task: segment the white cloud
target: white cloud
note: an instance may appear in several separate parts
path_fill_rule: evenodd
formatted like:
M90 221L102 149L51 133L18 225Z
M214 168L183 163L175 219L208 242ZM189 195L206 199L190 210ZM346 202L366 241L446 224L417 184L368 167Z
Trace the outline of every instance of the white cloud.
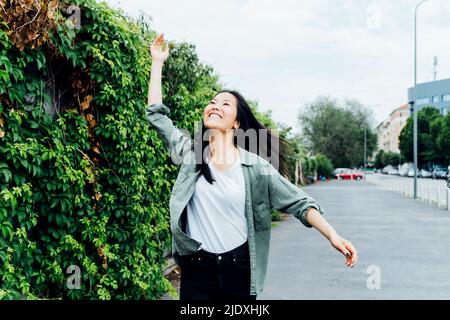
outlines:
M297 128L296 114L304 103L312 101L319 94L332 95L339 98L349 97L358 99L368 106L377 106L374 110L378 120L382 120L394 108L406 102L406 91L413 83L413 17L416 0L301 0L231 0L227 1L199 0L188 1L174 0L157 1L151 0L133 0L125 1L109 0L134 16L140 10L152 16L155 30L166 34L166 38L187 41L195 44L202 61L212 65L230 87L238 88L247 98L258 100L262 110L272 109L274 118ZM450 7L450 0L432 0L422 5L419 14L419 81L430 80L433 56L439 56L439 78L450 78Z

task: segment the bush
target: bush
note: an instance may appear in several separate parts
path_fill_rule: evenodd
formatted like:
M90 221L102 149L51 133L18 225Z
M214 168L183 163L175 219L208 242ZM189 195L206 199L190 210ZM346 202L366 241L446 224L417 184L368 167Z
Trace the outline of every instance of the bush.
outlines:
M317 172L318 176L322 176L328 178L332 178L334 169L333 165L330 159L323 155L317 155L315 159L317 166Z
M375 168L380 169L384 167L383 162L383 160L384 150L380 149L377 153L375 157L375 159L374 164Z
M382 161L383 167L387 166L388 165L397 166L404 162L404 158L402 157L400 153L390 152L384 152L382 156Z
M310 157L303 160L304 168L304 174L309 182L313 182L319 177L331 178L335 175L333 174L334 168L332 163L330 159L323 155L320 154L314 157Z
M307 158L303 160L304 166L304 173L306 177L315 177L317 173L317 163L314 158Z
M137 299L157 299L172 287L163 275L164 254L170 247L168 200L177 172L156 133L145 119L145 109L151 60L147 48L155 35L145 21L140 23L126 17L122 13L94 0L71 0L70 4L79 5L82 13L81 29L74 29L72 24L62 13L70 1L51 1L39 10L33 5L21 7L22 0L2 5L2 19L12 23L0 25L0 213L0 298ZM173 122L185 128L192 128L193 120L201 116L201 108L219 86L211 68L200 64L193 45L173 43L172 52L163 74L163 88L166 104L173 109ZM66 285L73 280L80 268L80 288L71 290ZM17 26L23 26L20 31L11 32ZM36 16L32 23L26 23Z

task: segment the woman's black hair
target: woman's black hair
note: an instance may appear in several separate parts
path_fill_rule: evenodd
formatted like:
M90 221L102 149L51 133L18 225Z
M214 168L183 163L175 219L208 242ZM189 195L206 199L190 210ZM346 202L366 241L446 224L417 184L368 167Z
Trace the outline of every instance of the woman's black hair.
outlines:
M262 130L266 130L267 134L266 138L261 142L259 134L256 135L257 139L257 146L250 147L248 139L241 140L234 136L234 145L254 153L253 149L258 151L255 153L268 161L275 158L278 162L277 168L280 174L289 179L290 175L288 161L289 146L287 141L273 133L270 129L266 127L258 121L252 112L250 107L243 96L238 92L234 90L220 90L217 94L226 92L232 94L237 100L237 120L240 124L239 129L242 129L244 133L249 129L253 129L258 133ZM209 144L208 139L203 139L205 133L207 129L204 124L202 118L202 124L201 129L196 134L202 135L194 140L201 141L202 147L202 161L196 164L196 171L201 170L200 175L203 175L211 185L214 180L212 176L207 162L203 158L204 153Z

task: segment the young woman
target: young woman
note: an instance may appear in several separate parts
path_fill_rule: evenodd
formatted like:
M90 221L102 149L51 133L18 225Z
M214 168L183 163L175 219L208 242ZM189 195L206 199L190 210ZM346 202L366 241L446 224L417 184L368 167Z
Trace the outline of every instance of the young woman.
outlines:
M174 126L168 115L170 111L162 102L161 79L163 64L170 54L162 34L155 39L150 48L152 63L148 100L147 117L162 139L174 162L180 165L180 171L171 194L170 205L173 256L181 269L180 300L229 299L254 300L263 289L267 268L271 222L271 209L293 214L307 227L314 227L330 242L333 247L346 256L346 265L353 268L358 258L357 251L350 242L342 238L322 216L324 210L307 194L284 177L286 166L283 158L284 142L267 130L267 144L258 137L256 143L260 145L256 152L250 152L253 143L239 143L238 131L244 134L253 130L257 132L266 129L255 118L245 100L238 92L226 90L217 93L204 110L200 142L194 141ZM262 155L279 156L279 171Z

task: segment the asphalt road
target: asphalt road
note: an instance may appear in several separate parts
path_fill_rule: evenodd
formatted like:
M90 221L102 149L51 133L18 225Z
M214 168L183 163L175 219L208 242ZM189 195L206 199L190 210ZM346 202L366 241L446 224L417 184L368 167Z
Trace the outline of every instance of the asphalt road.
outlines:
M360 259L353 269L345 267L344 259L317 230L304 227L297 219L291 216L272 229L271 247L269 258L269 268L264 291L257 299L438 299L450 299L450 212L429 205L421 201L405 198L396 193L382 190L364 181L332 181L303 188L322 205L327 212L324 216L343 237L351 241L358 248Z

